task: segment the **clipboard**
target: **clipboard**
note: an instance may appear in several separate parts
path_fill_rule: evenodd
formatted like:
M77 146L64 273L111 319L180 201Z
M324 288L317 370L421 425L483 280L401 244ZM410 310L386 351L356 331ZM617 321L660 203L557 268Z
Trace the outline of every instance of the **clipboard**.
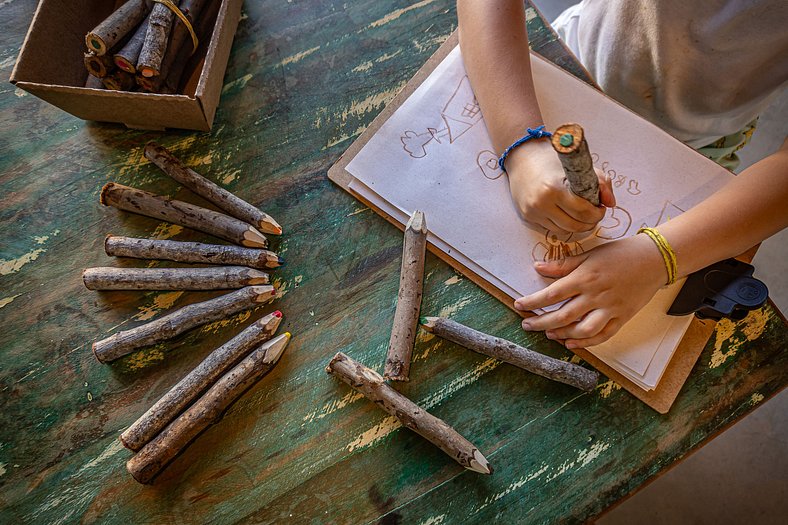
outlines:
M650 391L645 390L622 375L585 349L572 349L574 353L621 386L637 398L661 414L667 413L675 400L704 348L716 325L715 321L693 319L656 388ZM459 43L458 33L456 30L426 62L395 97L341 156L337 162L328 170L328 178L402 231L406 225L382 210L351 189L350 185L354 178L346 169L348 165L380 128L413 93ZM520 315L513 307L513 302L507 294L428 241L427 248L435 255Z

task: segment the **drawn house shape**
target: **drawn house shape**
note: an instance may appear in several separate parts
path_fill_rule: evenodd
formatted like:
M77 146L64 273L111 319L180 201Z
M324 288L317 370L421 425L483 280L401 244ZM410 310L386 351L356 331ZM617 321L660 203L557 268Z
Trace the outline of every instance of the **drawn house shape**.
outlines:
M685 211L674 204L669 200L665 202L665 203L655 224L649 225L644 222L640 227L657 227L671 219L676 217L681 214Z
M441 115L446 125L450 144L455 141L477 123L482 120L482 115L479 104L471 87L470 82L467 76L463 76L460 82L452 95L442 110Z
M537 242L532 250L532 257L534 261L542 261L546 262L560 260L584 253L584 250L580 242L572 240L573 233L563 234L559 234L546 230L544 242Z

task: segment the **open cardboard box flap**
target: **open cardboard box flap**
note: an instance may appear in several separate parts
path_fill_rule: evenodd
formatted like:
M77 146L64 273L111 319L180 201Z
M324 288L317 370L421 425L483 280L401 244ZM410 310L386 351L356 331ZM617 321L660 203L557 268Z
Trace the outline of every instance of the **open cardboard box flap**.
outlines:
M41 0L33 19L10 80L16 86L82 119L122 123L129 127L147 129L179 128L206 131L210 129L220 97L225 69L240 16L243 0L213 0L222 2L210 41L201 51L205 55L197 82L186 87L185 94L169 95L84 88L87 74L83 65L84 35L111 13L112 4L102 0L73 0L66 2L55 0Z

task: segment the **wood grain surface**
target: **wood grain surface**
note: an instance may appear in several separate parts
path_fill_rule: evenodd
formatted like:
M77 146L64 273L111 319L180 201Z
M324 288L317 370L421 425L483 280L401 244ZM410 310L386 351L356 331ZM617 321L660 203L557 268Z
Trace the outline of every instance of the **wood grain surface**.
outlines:
M583 522L634 490L788 384L788 329L779 315L768 306L737 323L725 321L719 325L669 415L661 416L609 381L589 394L536 376L420 332L412 359L411 383L396 385L402 393L450 424L480 448L497 470L489 477L469 472L323 371L337 350L381 371L397 296L402 233L328 181L325 172L457 25L453 0L380 0L287 2L263 0L245 3L212 133L152 133L81 121L7 84L0 85L0 416L0 523L399 523L406 524ZM89 292L81 283L81 269L90 266L146 267L149 261L109 258L102 252L106 233L214 243L208 235L98 205L98 192L109 180L208 206L145 160L142 148L154 139L202 174L277 218L286 234L271 239L271 248L288 261L286 266L269 271L281 297L273 303L200 328L106 366L95 361L89 343L216 294L212 292ZM285 314L280 330L294 333L285 359L231 408L220 423L209 428L148 487L137 484L123 467L130 456L117 436L214 349L255 320L277 308ZM422 315L449 316L560 359L572 354L540 335L522 333L516 314L429 254L425 270ZM8 77L36 6L35 0L0 0L0 75ZM583 74L534 11L529 11L528 27L535 49L577 75Z

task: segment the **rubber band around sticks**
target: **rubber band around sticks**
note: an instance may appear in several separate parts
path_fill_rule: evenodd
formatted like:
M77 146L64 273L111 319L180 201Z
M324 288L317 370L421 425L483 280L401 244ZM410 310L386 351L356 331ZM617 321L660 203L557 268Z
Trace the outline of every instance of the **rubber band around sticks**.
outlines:
M189 32L192 39L193 47L192 54L197 50L199 43L198 38L193 28L192 24L183 12L170 0L153 0L154 3L158 3L163 5L172 11L183 23Z
M505 164L506 159L513 149L532 139L549 138L552 136L552 132L545 131L545 126L541 125L534 129L530 128L526 130L527 134L516 141L505 150L498 160L498 165L503 172L506 173Z

